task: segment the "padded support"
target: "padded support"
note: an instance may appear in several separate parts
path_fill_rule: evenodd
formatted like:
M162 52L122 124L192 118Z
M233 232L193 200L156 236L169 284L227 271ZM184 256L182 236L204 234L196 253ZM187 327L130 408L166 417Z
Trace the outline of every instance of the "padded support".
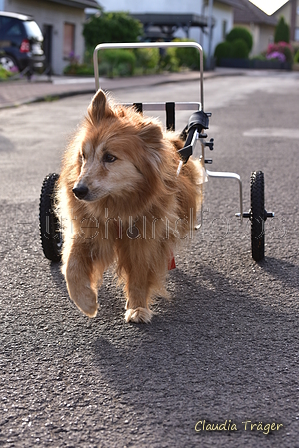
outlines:
M143 104L141 103L133 103L133 107L134 107L136 111L142 114L143 112Z
M194 127L201 133L202 128L203 129L208 129L209 127L209 115L204 112L201 110L194 113L193 113L189 119L188 126L188 132Z
M166 117L166 126L167 130L175 130L175 102L167 102L165 103Z

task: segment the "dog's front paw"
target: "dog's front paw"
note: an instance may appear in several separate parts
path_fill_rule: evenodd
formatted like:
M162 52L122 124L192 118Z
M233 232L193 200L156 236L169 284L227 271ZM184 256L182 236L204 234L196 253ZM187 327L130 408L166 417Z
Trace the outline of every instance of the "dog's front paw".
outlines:
M98 306L97 299L97 295L91 288L86 286L85 289L81 287L79 291L76 290L75 292L70 290L70 287L69 290L70 296L78 308L86 315L91 318L96 316L97 314Z
M91 318L92 317L96 317L98 308L98 305L96 301L96 297L89 298L85 297L83 298L77 298L75 302L76 306L86 315Z
M135 309L127 309L127 310L125 314L125 321L127 322L142 323L148 323L151 321L152 315L152 311L146 308L139 307Z

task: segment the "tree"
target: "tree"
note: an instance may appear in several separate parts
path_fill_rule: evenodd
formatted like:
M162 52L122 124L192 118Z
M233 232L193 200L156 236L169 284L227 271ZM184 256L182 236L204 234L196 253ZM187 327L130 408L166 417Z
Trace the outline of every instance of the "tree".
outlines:
M289 26L285 21L283 16L281 16L277 25L275 29L274 38L274 42L276 43L281 42L285 42L289 43L290 37L290 30Z
M141 22L130 17L130 15L124 12L111 12L107 13L102 11L100 15L92 16L84 26L83 33L87 47L94 47L100 43L117 43L136 42L143 32L143 28Z

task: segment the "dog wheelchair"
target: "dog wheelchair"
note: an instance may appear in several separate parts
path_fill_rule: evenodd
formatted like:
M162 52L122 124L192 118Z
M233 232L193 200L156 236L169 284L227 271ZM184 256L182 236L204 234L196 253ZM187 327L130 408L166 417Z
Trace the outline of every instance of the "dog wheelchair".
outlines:
M209 120L211 113L204 112L203 67L203 51L201 46L194 42L159 42L155 43L134 43L112 44L100 44L96 46L93 57L96 92L100 87L98 65L98 51L108 49L160 48L179 47L192 47L198 50L200 61L200 102L179 102L131 103L126 106L134 106L137 111L141 113L148 111L166 111L166 129L175 131L175 111L189 110L193 112L185 128L181 133L181 137L185 142L183 148L178 151L181 159L177 170L178 176L182 167L193 153L198 140L201 146L201 153L200 158L204 178L214 178L235 179L239 187L239 212L235 214L242 224L244 218L249 219L251 224L251 248L252 258L258 262L264 258L265 250L265 223L267 219L274 217L274 212L266 212L264 193L264 175L262 171L251 172L250 187L250 209L247 213L243 211L242 181L237 173L209 171L205 166L212 163L212 159L206 158L205 153L207 148L212 151L214 147L214 141L212 137L208 142L206 131L209 127ZM45 177L42 185L39 208L39 216L41 243L45 257L54 262L60 261L62 245L63 244L59 220L55 213L55 190L59 175L54 172ZM195 228L200 229L203 223L203 208L201 207L200 223Z

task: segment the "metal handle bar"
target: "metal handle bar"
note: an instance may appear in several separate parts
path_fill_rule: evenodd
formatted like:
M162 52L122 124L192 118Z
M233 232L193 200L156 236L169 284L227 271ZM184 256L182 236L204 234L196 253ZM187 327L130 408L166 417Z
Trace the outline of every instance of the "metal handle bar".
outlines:
M95 78L95 82L96 92L100 87L99 79L98 60L98 54L99 50L112 49L122 49L145 48L158 48L181 47L192 47L197 49L199 53L200 57L200 98L203 111L204 109L203 81L203 51L202 46L195 42L155 42L151 43L145 42L140 43L109 43L99 44L95 47L93 55L94 70Z

